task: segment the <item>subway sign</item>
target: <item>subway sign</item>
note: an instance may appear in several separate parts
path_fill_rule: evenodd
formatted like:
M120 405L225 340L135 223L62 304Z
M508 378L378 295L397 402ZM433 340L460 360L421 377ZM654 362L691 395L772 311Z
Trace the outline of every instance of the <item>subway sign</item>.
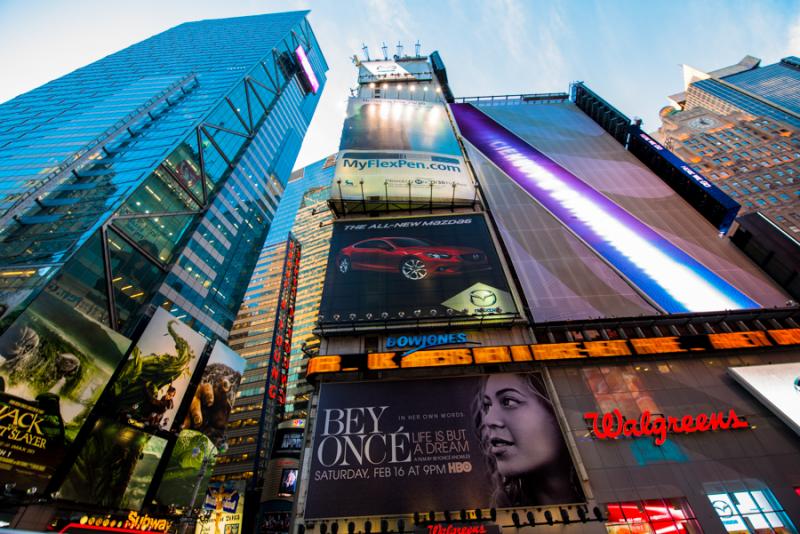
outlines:
M543 344L422 350L408 354L404 351L318 356L309 360L307 371L308 378L327 373L455 366L465 366L555 360L590 359L596 358L694 353L707 353L722 350L750 349L800 345L800 328L664 337Z

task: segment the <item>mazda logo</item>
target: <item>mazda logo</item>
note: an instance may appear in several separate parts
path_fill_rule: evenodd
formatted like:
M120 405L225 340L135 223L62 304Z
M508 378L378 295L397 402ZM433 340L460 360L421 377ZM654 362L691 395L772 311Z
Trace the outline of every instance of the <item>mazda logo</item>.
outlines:
M496 294L492 291L483 289L475 290L470 292L470 300L472 304L476 306L481 307L491 306L495 304L497 300Z

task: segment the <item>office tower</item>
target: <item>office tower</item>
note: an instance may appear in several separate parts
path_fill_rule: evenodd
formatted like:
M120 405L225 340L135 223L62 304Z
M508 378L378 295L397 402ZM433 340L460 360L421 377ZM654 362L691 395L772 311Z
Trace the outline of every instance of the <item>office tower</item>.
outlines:
M800 59L789 57L774 65L759 67L759 60L748 56L737 65L708 73L684 67L685 92L669 97L672 104L661 110L662 125L655 136L672 152L693 167L742 206L741 215L759 212L787 234L795 237L800 230L800 186L797 181L800 170L800 138L798 134L800 123L800 102L796 96L800 86Z
M393 59L359 61L359 89L349 102L329 204L335 215L318 319L319 353L307 363L307 378L314 387L296 493L294 533L313 528L322 532L491 532L553 527L564 532L735 532L765 528L793 532L800 461L800 420L791 400L800 367L798 309L784 306L789 296L726 237L740 206L583 83L571 84L569 92L454 98L440 55L406 57L399 48Z
M303 12L187 23L139 43L12 100L0 107L4 194L0 229L5 303L9 313L16 313L48 283L68 293L98 321L122 332L133 332L141 310L150 302L163 306L206 335L224 337L234 318L249 275L319 97L327 67Z
M3 500L20 509L15 524L22 528L61 528L88 510L102 515L117 510L152 512L168 525L178 507L190 524L196 516L217 450L225 443L225 424L245 361L224 345L325 82L326 63L304 11L186 23L114 54L0 105L0 182L3 186L0 214L0 277L3 319L0 341L3 410L13 406L32 417L43 413L46 429L16 427L2 439L45 432L48 439L25 451L4 440ZM143 527L108 514L105 519L85 518L89 526ZM269 367L269 391L279 388L285 367ZM289 318L284 317L275 331L290 331Z

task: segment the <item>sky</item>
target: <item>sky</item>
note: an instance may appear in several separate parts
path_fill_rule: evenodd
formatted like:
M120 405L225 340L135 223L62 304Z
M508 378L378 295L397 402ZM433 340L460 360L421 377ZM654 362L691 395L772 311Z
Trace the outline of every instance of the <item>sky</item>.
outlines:
M625 114L643 118L645 130L652 131L659 127L658 111L667 104L666 96L682 90L681 63L709 71L736 63L747 54L761 58L765 66L789 55L800 55L800 0L719 1L713 0L647 2L608 0L574 0L552 1L526 0L224 0L124 0L0 0L0 103L184 21L306 9L311 10L309 19L329 65L328 82L294 168L302 167L337 151L350 86L355 86L357 73L351 59L355 53L363 58L362 44L366 44L373 59L381 55L381 43L387 43L391 56L400 41L410 53L419 40L423 55L438 49L446 66L451 87L455 97L567 91L571 81L581 81Z

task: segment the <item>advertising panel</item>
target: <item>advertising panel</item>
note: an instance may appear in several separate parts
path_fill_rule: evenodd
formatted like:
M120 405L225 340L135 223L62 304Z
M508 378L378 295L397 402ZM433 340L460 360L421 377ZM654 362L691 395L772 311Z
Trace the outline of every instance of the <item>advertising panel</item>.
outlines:
M206 339L163 309L159 307L133 350L122 371L112 386L109 403L119 415L125 415L130 423L150 428L169 429L172 425L177 411L189 385L191 376L206 345Z
M198 520L195 534L240 534L244 504L245 482L238 480L211 484L205 493L204 509L211 512L207 519Z
M122 360L130 344L129 340L90 318L70 303L49 292L43 292L16 320L0 338L0 484L14 483L17 490L26 491L36 488L42 492L64 454L66 447L76 436L114 371Z
M320 324L334 324L338 322L417 320L449 318L471 319L513 317L517 310L484 218L479 213L453 216L363 221L342 221L334 223L328 266L320 309Z
M121 508L137 510L141 508L153 475L166 447L166 440L129 427L117 422L105 419L100 419L78 455L58 494L59 498L114 508Z
M800 434L800 362L730 368L728 373L797 433Z
M385 202L384 209L400 208L390 203L419 203L439 205L472 204L475 198L475 191L446 111L443 104L417 101L350 98L331 195L334 200L365 202Z
M436 380L322 385L313 442L306 510L306 518L399 514L422 510L448 510L575 503L584 501L584 497L550 399L539 373L522 373ZM341 495L340 499L330 500L329 495Z
M179 434L172 452L157 493L156 499L160 504L184 507L193 507L201 493L208 483L212 474L218 452L218 448L207 436L200 432L192 430L183 430Z

